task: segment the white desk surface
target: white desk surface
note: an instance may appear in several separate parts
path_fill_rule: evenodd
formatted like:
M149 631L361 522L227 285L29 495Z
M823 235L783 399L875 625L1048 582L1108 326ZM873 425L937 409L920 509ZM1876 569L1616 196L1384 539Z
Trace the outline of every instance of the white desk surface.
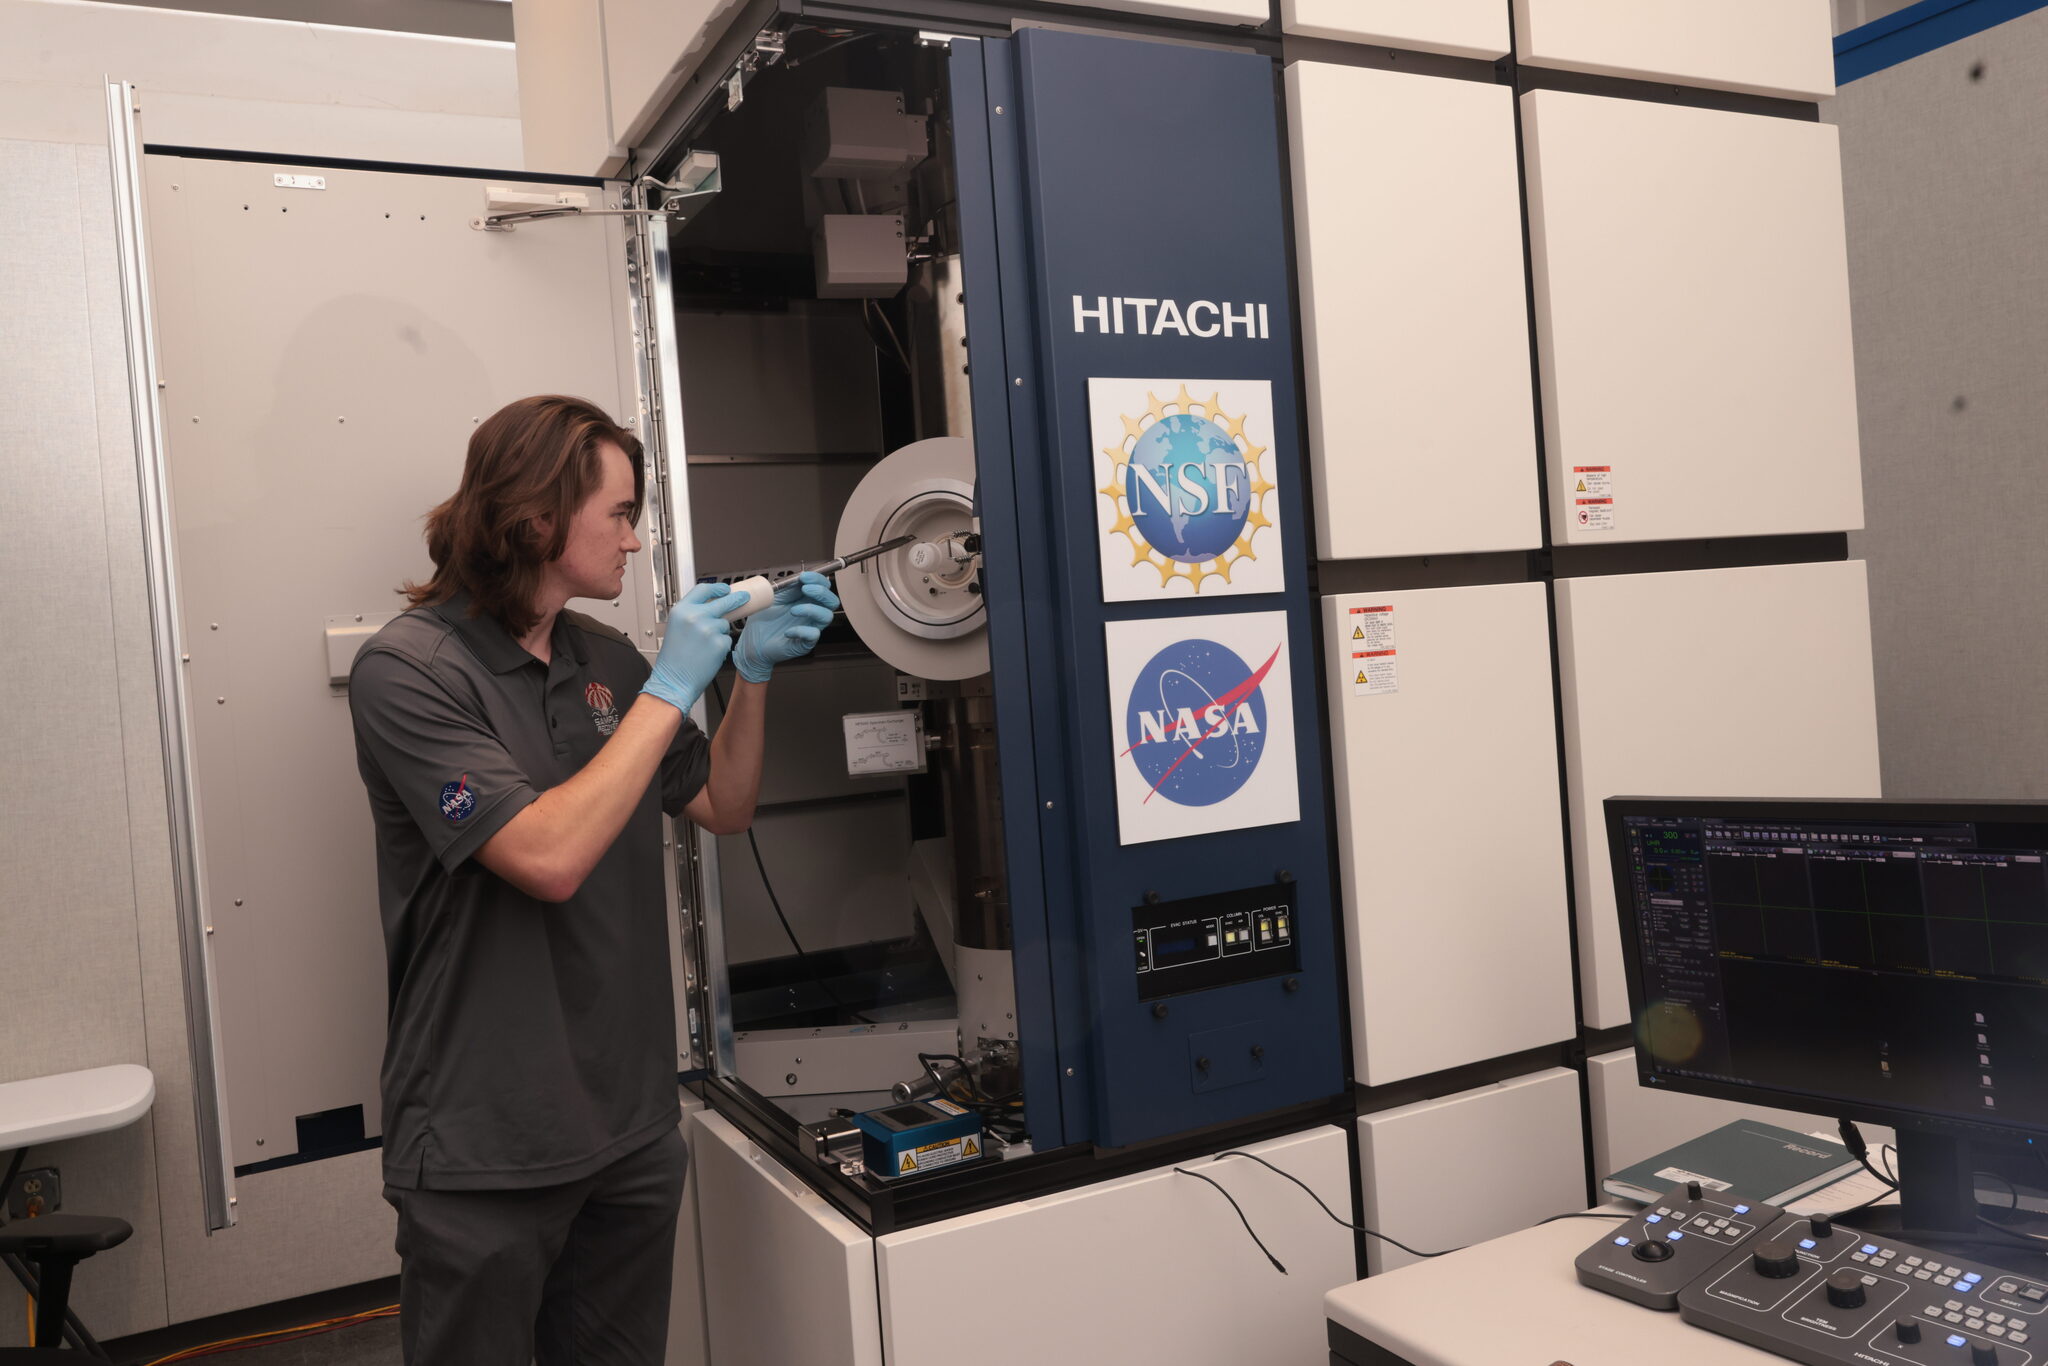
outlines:
M144 1066L124 1064L0 1084L0 1153L42 1143L107 1131L128 1125L147 1112L154 1098L154 1075Z
M1682 1322L1677 1313L1651 1310L1578 1284L1573 1262L1604 1228L1622 1222L1573 1218L1540 1225L1434 1259L1410 1265L1330 1292L1324 1304L1327 1318L1416 1366L1547 1366L1558 1361L1577 1366L1641 1366L1646 1362L1683 1362L1687 1366L1765 1366L1783 1359Z

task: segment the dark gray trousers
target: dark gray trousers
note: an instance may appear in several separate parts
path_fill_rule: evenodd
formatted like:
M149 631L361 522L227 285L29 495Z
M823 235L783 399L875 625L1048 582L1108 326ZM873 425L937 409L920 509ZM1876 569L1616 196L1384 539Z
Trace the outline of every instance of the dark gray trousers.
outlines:
M665 1359L675 1237L689 1156L680 1130L674 1129L582 1181L537 1189L462 1191L384 1189L398 1213L397 1251L402 1260L400 1318L404 1361L412 1366L660 1366Z

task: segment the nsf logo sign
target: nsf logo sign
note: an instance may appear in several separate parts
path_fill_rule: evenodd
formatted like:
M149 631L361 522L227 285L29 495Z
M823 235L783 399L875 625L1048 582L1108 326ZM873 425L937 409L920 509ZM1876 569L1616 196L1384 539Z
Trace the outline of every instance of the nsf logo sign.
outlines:
M1121 843L1127 844L1293 821L1300 817L1285 613L1261 613L1110 623L1106 627Z
M1102 576L1106 602L1280 591L1284 586L1272 428L1270 381L1090 380L1091 429L1095 448Z

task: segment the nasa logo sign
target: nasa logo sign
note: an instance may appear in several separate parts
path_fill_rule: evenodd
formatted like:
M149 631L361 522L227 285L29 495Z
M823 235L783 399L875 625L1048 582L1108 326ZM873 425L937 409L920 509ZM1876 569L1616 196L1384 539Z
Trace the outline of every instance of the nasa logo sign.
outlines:
M1129 695L1125 726L1126 751L1152 786L1145 802L1160 798L1186 806L1210 806L1234 796L1254 774L1264 751L1268 717L1262 685L1280 654L1279 643L1256 670L1227 647L1206 639L1189 639L1168 646L1146 663Z
M1151 380L1090 379L1091 426L1096 452L1102 575L1105 601L1280 591L1285 586L1281 531L1276 521L1278 485L1273 452L1271 384L1267 381Z
M1299 818L1286 614L1271 612L1160 621L1117 622L1106 625L1121 841L1126 844L1292 821Z

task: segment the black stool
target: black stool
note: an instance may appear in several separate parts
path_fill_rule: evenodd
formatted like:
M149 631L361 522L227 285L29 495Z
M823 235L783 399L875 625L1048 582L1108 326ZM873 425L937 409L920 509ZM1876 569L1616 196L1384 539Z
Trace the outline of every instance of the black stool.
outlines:
M33 1263L38 1284L35 1342L47 1345L30 1348L0 1348L0 1366L67 1366L93 1358L90 1354L60 1349L65 1323L73 1272L78 1262L123 1243L133 1233L129 1223L113 1217L55 1214L0 1225L0 1254L13 1254Z

